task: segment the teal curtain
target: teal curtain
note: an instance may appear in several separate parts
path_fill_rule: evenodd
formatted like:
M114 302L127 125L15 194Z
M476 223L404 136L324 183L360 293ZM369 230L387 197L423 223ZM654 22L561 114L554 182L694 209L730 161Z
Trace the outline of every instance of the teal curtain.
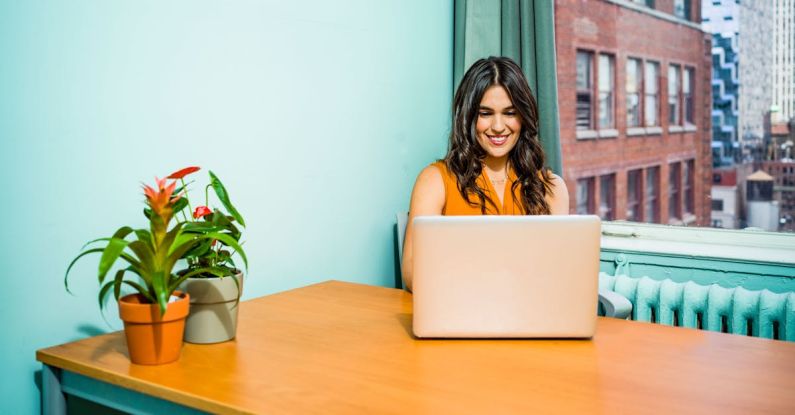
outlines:
M557 174L562 176L562 163L560 147L554 27L554 0L455 0L454 13L454 90L457 86L467 68L478 59L490 56L506 56L512 58L521 66L539 105L540 137L546 154L547 166Z

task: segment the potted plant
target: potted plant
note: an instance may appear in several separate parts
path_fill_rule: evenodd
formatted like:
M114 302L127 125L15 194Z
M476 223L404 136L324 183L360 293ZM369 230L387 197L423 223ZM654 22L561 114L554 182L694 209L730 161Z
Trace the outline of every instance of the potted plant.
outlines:
M187 167L171 174L168 178L181 181L184 202L178 212L185 224L183 229L186 234L202 236L202 242L182 255L186 266L177 273L183 281L181 289L190 295L191 310L186 322L184 340L191 343L216 343L231 340L236 336L238 307L243 285L243 272L236 266L233 258L235 254L239 255L247 269L247 258L239 242L242 234L236 224L245 227L245 221L230 201L228 191L213 172L209 171L209 183L204 188L204 204L193 208L188 195L185 177L200 170L200 167ZM209 191L211 188L225 211L218 208L210 209Z
M125 332L130 358L133 363L150 365L168 363L178 359L181 351L185 319L188 313L190 299L189 294L176 290L186 277L174 273L173 269L179 259L206 240L213 239L234 243L227 235L210 232L199 234L187 231L185 222L179 222L169 229L170 224L179 206L186 203L175 191L176 182L167 183L166 179L156 179L156 188L144 185L149 223L149 229L134 229L128 226L121 227L110 237L97 239L89 242L81 253L70 263L65 275L65 287L69 292L68 279L70 270L79 259L89 254L100 253L98 276L100 287L99 297L100 309L104 308L105 300L111 291L118 302L120 318L124 321ZM113 266L121 258L127 266L116 271L113 278L108 279L108 274ZM136 293L121 296L122 289L125 285L132 288ZM103 247L85 248L101 242Z

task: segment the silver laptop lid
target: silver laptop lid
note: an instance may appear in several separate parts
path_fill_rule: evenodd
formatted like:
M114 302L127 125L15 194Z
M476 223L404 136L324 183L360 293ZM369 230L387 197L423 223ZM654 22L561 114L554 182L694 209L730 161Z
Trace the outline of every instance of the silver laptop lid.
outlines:
M598 216L437 216L415 217L413 224L413 270L414 334L419 337L571 337L584 338L593 336L596 322L600 241L600 221Z

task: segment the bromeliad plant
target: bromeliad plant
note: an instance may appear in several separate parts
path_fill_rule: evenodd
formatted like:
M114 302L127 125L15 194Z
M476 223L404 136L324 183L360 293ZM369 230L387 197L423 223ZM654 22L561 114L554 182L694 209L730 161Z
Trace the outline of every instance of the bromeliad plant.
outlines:
M185 234L201 237L201 242L185 253L183 257L186 261L186 267L178 272L181 277L206 278L233 276L240 272L234 262L233 257L235 253L239 254L247 268L247 260L244 252L240 244L241 232L235 224L236 222L245 228L245 221L231 202L228 191L213 172L209 171L209 183L204 188L204 204L192 209L188 195L187 188L190 183L185 184L185 177L200 170L200 167L187 167L171 174L167 178L180 181L182 194L181 202L175 207L175 212L180 213L185 224L183 230ZM209 192L211 188L227 212L209 208ZM149 216L151 212L145 210L145 215ZM219 239L218 235L224 236Z
M67 269L64 282L67 291L69 291L68 280L70 270L79 259L89 254L101 253L98 272L98 279L101 287L98 297L100 308L104 308L104 300L112 289L117 302L120 297L123 284L132 287L147 302L158 305L162 316L165 313L170 296L184 280L190 277L192 273L176 274L173 270L178 261L207 241L217 240L240 251L236 240L227 234L216 231L214 227L204 227L201 233L191 230L186 222L178 222L169 230L169 225L185 199L175 191L176 181L167 184L166 179L156 179L156 188L144 185L149 223L149 229L134 229L128 226L121 227L110 237L93 240L86 244L83 251L72 261ZM113 278L106 281L109 271L120 258L127 264L126 268L119 269ZM103 247L86 248L100 242L106 243ZM129 274L135 275L131 280Z

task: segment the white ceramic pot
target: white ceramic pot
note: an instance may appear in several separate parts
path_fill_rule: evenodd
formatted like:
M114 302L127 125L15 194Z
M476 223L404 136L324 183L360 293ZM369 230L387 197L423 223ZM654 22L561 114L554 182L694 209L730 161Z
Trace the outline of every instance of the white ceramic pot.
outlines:
M190 312L186 321L184 338L186 342L203 344L224 342L233 339L236 335L239 298L243 288L243 275L241 271L235 276L220 278L189 278L181 285L181 289L190 294Z

